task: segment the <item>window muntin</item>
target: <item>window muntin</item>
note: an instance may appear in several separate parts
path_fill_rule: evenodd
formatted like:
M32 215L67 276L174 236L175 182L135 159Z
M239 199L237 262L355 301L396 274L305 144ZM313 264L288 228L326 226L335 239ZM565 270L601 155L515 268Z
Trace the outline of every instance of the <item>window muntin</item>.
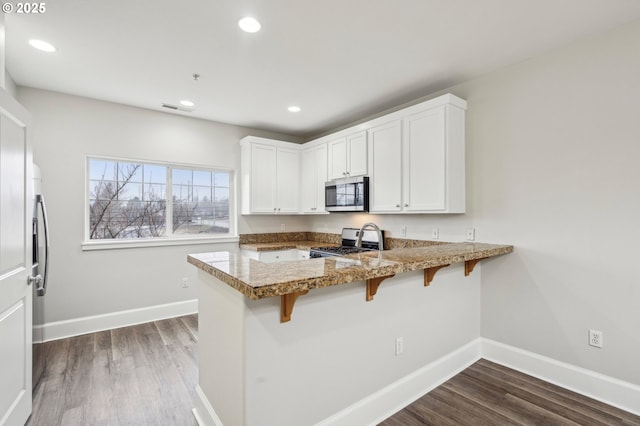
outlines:
M178 234L211 233L228 233L230 228L229 199L229 172L211 171L173 168L173 233Z
M88 240L141 239L198 236L229 236L233 228L229 209L230 203L232 175L231 171L190 167L182 165L162 164L99 158L88 158L88 203L89 207L88 230Z

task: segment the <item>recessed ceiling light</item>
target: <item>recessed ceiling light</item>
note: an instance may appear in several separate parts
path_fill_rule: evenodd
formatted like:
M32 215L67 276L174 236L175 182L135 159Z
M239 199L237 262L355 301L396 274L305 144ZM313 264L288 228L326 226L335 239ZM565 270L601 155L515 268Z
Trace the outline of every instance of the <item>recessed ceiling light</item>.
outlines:
M289 106L288 109L289 112L300 112L301 110L301 108L297 106Z
M181 99L180 104L187 107L193 107L195 105L194 102L187 100L182 100Z
M239 27L245 32L254 33L260 30L261 29L261 25L255 18L251 17L245 17L241 19L240 19L238 23Z
M29 44L33 47L39 50L46 52L54 52L57 50L54 46L47 42L41 40L31 39L33 40L29 40Z

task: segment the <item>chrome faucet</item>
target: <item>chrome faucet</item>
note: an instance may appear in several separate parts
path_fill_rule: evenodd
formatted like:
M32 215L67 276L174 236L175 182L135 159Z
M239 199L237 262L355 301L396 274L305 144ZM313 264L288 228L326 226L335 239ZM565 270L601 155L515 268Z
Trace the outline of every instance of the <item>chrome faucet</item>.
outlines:
M358 237L356 243L356 247L361 248L362 246L362 242L364 231L367 229L373 230L377 232L378 244L379 257L380 257L384 244L382 233L379 227L375 224L370 222L371 223L365 223L360 229L358 233Z

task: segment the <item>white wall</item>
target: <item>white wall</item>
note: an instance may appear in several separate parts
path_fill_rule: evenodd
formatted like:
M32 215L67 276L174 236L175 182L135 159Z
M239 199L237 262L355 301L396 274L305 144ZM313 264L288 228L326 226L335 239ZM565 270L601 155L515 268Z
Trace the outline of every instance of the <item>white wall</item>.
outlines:
M578 43L454 88L454 93L468 100L467 124L469 173L475 182L472 193L473 217L479 240L509 242L516 246L514 253L482 266L482 336L640 385L640 331L640 280L637 275L640 207L640 118L640 21L599 37ZM590 328L604 332L604 349L597 349L587 346L587 333Z
M467 215L399 216L334 215L312 219L312 228L337 230L343 222L357 225L372 218L397 237L402 226L408 226L408 234L429 238L431 227L440 227L441 240L462 241L466 226L475 226L477 241L514 244L515 253L482 263L482 336L564 362L640 385L640 368L636 368L640 353L640 280L635 273L638 251L640 207L640 66L640 20L613 31L584 40L429 96L450 92L467 100ZM588 328L603 331L604 349L587 346Z
M186 263L186 254L223 248L235 245L197 245L92 251L83 252L80 247L84 237L85 163L87 155L99 155L158 161L171 161L190 164L231 168L239 168L239 139L249 134L275 138L282 136L244 128L35 89L19 87L18 98L33 115L34 129L34 160L41 167L51 229L52 258L49 289L45 306L45 319L47 323L195 299L196 295L195 285L196 269ZM238 219L240 233L258 227L278 229L283 218L242 218ZM304 218L288 217L289 228L303 228ZM193 284L187 289L181 288L182 277L189 277Z

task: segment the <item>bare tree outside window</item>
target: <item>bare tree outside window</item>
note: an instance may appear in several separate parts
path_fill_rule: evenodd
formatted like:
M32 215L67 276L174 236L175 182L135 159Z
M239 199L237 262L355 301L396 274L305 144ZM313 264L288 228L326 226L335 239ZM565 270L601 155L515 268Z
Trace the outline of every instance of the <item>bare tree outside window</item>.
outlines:
M196 170L153 164L124 162L100 159L89 159L89 239L125 239L166 237L176 235L203 234L229 234L229 189L230 173L207 170ZM171 218L167 218L167 200L171 200Z

